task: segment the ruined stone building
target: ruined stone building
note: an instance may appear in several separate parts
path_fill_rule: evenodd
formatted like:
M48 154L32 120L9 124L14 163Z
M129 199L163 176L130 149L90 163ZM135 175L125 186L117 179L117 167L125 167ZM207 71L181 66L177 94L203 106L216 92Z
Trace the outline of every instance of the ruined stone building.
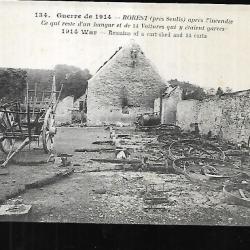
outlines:
M150 61L148 60L138 44L132 42L124 47L120 47L103 65L89 81L88 85L87 100L87 124L90 126L94 125L113 124L121 123L127 125L132 124L135 120L137 115L142 113L154 111L154 100L159 97L162 90L166 88L166 84Z
M164 92L161 96L162 97L157 98L154 103L154 112L156 112L160 114L161 118L161 124L176 124L177 106L177 105L182 99L182 92L183 90L178 86L172 87L174 86L168 86Z
M221 96L213 96L205 99L201 101L195 100L186 100L180 101L177 105L177 124L183 129L187 131L191 128L194 123L197 123L202 134L207 134L210 130L213 135L220 135L226 140L238 143L243 141L247 143L249 139L250 133L250 90L245 90L232 93L224 94Z

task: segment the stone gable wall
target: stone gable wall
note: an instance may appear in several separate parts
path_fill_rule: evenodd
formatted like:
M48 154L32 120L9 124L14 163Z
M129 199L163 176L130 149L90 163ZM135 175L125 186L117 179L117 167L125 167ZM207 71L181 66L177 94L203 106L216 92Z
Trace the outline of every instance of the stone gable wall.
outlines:
M139 47L139 46L134 45L123 48L109 61L99 70L93 78L89 80L87 100L87 120L89 125L99 125L114 122L120 122L124 120L129 123L133 122L137 114L147 112L153 112L154 106L154 100L160 95L160 91L166 87L166 85L158 73L151 64ZM123 114L122 109L123 99L127 99L129 114ZM134 60L131 56L131 50L137 50L137 56Z

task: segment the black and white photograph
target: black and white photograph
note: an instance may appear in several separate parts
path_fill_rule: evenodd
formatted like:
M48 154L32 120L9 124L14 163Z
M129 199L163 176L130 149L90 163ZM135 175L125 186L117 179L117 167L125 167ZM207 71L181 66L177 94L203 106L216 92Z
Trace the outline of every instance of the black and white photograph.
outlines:
M234 5L141 3L4 1L0 5L0 221L113 224L250 226L250 43L250 6Z

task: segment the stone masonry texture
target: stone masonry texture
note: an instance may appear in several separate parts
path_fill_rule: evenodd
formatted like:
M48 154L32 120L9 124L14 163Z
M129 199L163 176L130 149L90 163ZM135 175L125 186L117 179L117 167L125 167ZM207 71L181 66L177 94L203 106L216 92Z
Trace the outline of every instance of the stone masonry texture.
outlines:
M72 119L72 113L74 98L73 96L68 96L59 102L56 111L55 120L57 125L64 123L71 123Z
M102 67L89 81L88 85L87 102L87 121L88 125L93 125L114 124L118 122L132 124L138 114L146 112L153 112L154 108L154 100L159 97L161 92L166 86L166 84L152 64L145 56L143 52L138 45L134 43L130 43L130 44L122 48L109 60ZM128 106L128 113L123 113L122 110L124 103Z
M182 100L182 88L181 90L178 86L177 88L173 90L170 94L162 99L162 110L161 123L164 124L175 124L176 122L176 118L177 106L178 102Z
M243 141L248 142L250 134L250 91L246 91L239 94L235 93L220 96L216 96L200 101L191 100L185 101L181 101L177 106L177 124L185 130L189 130L191 123L198 123L200 130L202 134L207 134L210 130L213 135L218 135L220 132L226 140L238 143Z

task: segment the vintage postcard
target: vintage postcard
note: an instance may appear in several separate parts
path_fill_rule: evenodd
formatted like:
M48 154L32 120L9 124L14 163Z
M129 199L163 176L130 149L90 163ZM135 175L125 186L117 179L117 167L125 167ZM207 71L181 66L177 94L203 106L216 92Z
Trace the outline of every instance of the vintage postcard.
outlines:
M250 46L250 6L237 5L134 3L61 2L5 1L0 3L0 188L0 221L7 221L146 224L231 225L250 225Z

